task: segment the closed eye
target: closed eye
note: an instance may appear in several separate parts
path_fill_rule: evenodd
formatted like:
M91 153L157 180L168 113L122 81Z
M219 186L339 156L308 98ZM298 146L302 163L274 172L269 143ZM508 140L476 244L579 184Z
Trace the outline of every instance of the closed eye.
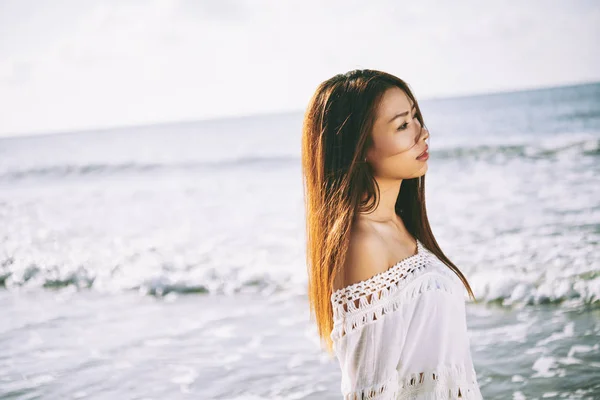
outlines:
M397 130L403 130L407 129L409 123L407 122L406 122L399 126ZM416 119L418 114L416 111L413 115L413 120L415 117ZM416 108L413 104L412 110L415 111Z

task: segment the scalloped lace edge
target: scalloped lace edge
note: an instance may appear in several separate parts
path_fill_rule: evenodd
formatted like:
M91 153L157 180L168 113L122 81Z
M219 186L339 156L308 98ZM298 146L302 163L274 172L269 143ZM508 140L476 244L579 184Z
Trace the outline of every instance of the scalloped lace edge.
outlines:
M365 286L376 284L384 284L389 280L385 279L392 275L396 275L407 268L409 271L418 265L418 261L425 261L428 250L417 238L417 253L410 256L399 261L388 269L378 273L364 280L349 285L332 292L330 297L330 301L335 302L348 297L348 293L359 290Z

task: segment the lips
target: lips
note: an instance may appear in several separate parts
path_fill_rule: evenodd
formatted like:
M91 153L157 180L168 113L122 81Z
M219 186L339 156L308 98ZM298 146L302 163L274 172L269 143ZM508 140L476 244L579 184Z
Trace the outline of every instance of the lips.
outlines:
M424 155L428 150L428 145L423 152L417 157L415 158L418 158Z

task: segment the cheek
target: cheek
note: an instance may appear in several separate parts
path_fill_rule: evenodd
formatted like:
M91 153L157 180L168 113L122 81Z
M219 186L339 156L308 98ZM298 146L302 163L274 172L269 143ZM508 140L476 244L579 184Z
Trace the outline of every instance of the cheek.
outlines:
M398 133L389 140L386 147L386 151L389 156L401 155L405 155L415 144L414 137L409 131L405 131L407 132Z
M403 132L389 138L385 142L379 143L379 150L378 152L380 157L377 169L379 174L384 176L402 174L413 169L413 164L416 162L414 158L416 157L411 150L415 144L414 137L408 132Z

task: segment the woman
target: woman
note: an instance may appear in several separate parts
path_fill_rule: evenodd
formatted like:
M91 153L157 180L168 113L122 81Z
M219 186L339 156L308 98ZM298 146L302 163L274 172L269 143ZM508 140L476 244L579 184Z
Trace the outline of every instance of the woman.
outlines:
M315 317L319 334L329 353L335 352L342 371L341 389L345 399L482 399L472 362L466 324L464 288L474 300L470 285L455 265L445 256L433 236L426 213L424 187L427 168L429 132L425 127L418 104L405 81L386 73L373 70L356 70L327 79L317 89L307 109L303 126L302 155L307 221L307 252L311 317Z

